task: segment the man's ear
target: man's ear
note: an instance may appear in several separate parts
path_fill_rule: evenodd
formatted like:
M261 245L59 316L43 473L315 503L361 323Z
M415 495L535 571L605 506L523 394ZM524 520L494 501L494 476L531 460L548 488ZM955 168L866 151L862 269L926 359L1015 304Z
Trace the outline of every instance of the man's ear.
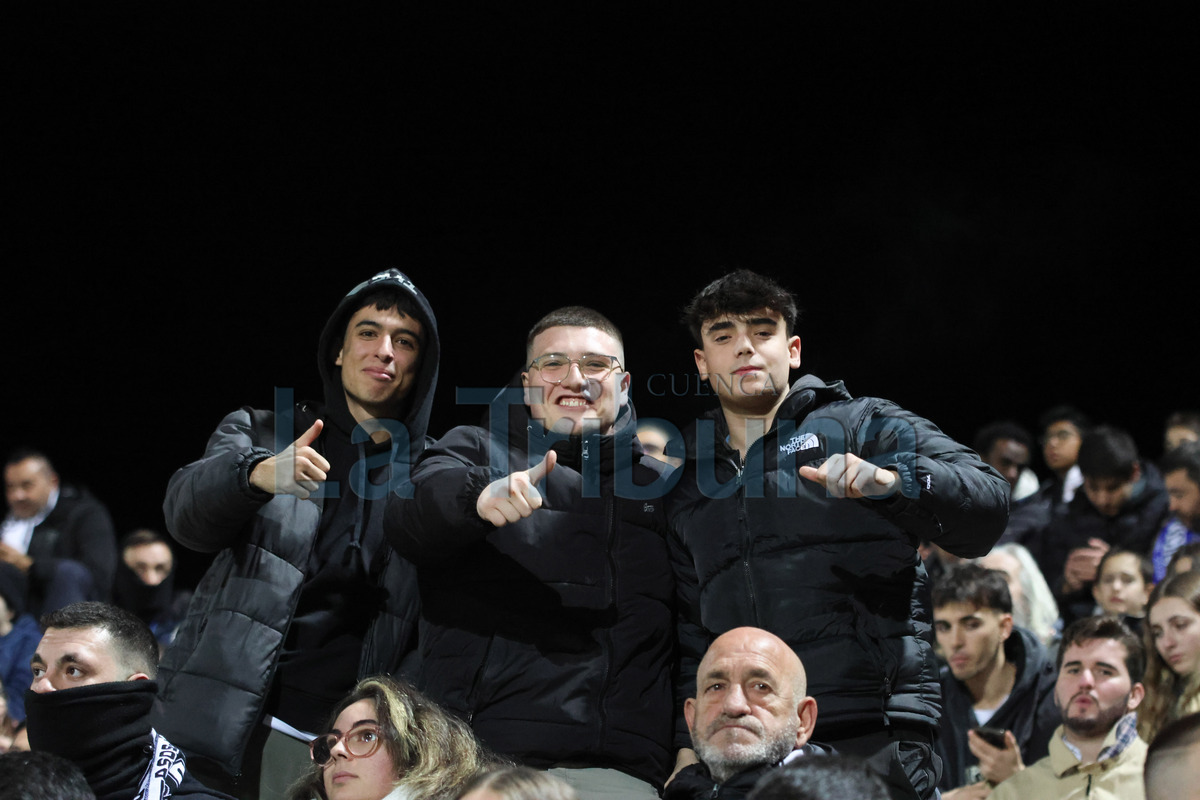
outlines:
M128 677L126 680L130 681L151 680L150 676L142 672L138 672Z
M791 369L796 369L800 367L801 363L801 340L799 336L793 336L788 340L789 365Z
M1145 694L1145 687L1140 681L1132 685L1128 704L1127 711L1133 711L1138 707L1144 698Z
M339 350L334 363L336 367L337 366L343 366L343 348L339 348Z
M698 348L694 350L694 357L697 368L702 378L707 379L708 372L707 367L706 357L702 349Z
M685 700L684 709L685 720L690 731L693 726L696 711L695 708L695 701L692 697Z
M631 375L627 372L622 372L621 377L618 383L618 407L622 407L628 404L628 394L631 383Z
M1005 613L1000 615L999 623L1003 642L1011 636L1014 625L1013 617L1011 613Z
M806 696L800 702L797 709L800 724L798 729L795 747L798 748L802 746L811 738L817 717L817 702L812 696Z
M523 372L521 376L523 391L523 400L526 405L531 407L540 404L542 399L540 396L536 397L534 395L539 392L539 387L533 386L528 372Z

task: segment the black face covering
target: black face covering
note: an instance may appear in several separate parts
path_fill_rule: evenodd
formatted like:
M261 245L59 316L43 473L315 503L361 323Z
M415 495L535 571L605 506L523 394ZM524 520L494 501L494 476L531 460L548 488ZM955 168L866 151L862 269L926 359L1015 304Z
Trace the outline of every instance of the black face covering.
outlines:
M28 735L31 748L36 751L44 750L66 758L79 766L99 800L106 797L131 797L143 778L150 760L153 743L149 715L157 690L157 683L148 679L95 684L41 694L29 690L25 696Z
M174 594L175 572L174 568L158 586L150 586L143 583L136 573L122 561L118 563L113 592L114 604L131 612L148 624L171 611Z

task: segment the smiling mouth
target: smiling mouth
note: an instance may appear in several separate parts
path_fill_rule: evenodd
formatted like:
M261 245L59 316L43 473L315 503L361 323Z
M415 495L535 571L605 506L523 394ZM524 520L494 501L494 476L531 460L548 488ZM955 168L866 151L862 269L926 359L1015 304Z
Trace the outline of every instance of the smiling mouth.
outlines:
M586 407L590 404L586 399L578 397L565 397L558 400L557 403L560 407L575 407L582 408Z

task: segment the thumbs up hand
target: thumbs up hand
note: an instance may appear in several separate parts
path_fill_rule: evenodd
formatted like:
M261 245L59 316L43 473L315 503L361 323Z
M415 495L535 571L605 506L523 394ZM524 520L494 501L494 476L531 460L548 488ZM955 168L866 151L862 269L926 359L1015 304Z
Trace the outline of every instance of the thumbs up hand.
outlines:
M289 494L306 500L326 478L331 464L311 446L323 428L323 420L317 420L309 429L283 451L256 464L249 476L250 484L261 490L274 494Z
M480 517L499 527L529 516L542 505L543 499L537 485L553 470L557 460L557 453L551 449L538 464L527 470L515 472L492 482L481 493L476 504L476 510Z

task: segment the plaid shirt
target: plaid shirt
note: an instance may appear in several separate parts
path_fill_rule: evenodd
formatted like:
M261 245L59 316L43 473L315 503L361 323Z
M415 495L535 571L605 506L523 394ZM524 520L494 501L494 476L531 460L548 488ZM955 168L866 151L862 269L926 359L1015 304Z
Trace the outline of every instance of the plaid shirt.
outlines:
M1137 737L1137 712L1130 712L1117 721L1115 742L1101 751L1097 760L1098 762L1115 757L1124 751ZM1066 738L1065 731L1061 741L1077 759L1082 762L1082 753Z

